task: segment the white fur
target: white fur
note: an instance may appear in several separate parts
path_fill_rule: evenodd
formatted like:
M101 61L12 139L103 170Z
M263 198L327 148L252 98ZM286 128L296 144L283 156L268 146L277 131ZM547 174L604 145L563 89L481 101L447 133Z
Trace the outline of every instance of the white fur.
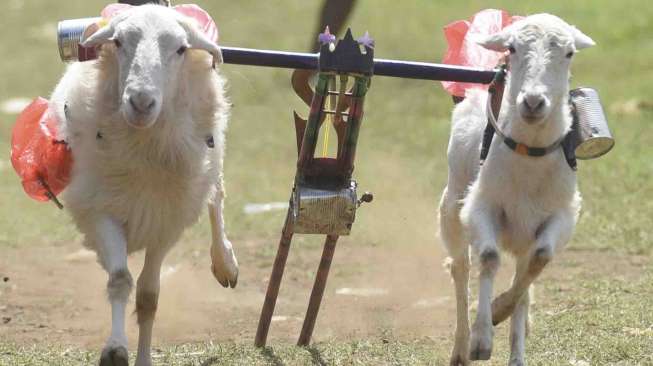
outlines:
M479 90L469 90L466 99L455 108L452 118L452 128L448 151L449 171L448 184L443 193L440 206L441 237L452 258L451 272L455 283L457 304L457 325L451 365L468 365L471 359L489 359L492 348L493 324L512 314L510 365L523 365L529 301L529 287L544 267L569 240L577 219L581 200L576 183L576 173L569 168L561 149L542 157L521 156L510 150L496 135L483 167L479 167L479 153L483 131L487 123L486 112L487 93ZM503 51L513 48L509 63L510 68L498 123L503 132L517 141L535 147L548 146L566 133L571 125L568 102L570 59L568 55L593 44L592 40L554 15L541 14L528 17L481 41L486 48ZM515 256L517 264L512 287L492 301L494 276L499 265L499 246ZM469 245L480 258L480 276L478 314L470 335L468 309Z
M136 305L139 327L137 365L150 365L151 332L158 299L160 267L166 254L179 238L184 229L196 222L203 208L209 206L213 237L211 249L213 274L224 286L235 286L238 272L237 262L225 233L222 215L224 135L227 124L229 105L224 95L224 81L212 67L215 57L220 57L217 45L203 36L190 21L165 6L145 5L120 15L86 41L87 45L102 46L98 61L71 64L54 91L51 102L61 123L60 134L69 142L74 158L72 179L64 194L66 206L85 239L85 245L97 252L99 261L109 274L108 292L112 310L112 332L102 353L101 365L126 365L125 308L132 285L132 278L127 267L127 254L142 249L146 251L144 268L137 282ZM129 98L141 98L135 103L155 101L151 109L144 105L135 107ZM206 139L212 134L216 148L207 148ZM189 48L186 52L177 53L181 46Z

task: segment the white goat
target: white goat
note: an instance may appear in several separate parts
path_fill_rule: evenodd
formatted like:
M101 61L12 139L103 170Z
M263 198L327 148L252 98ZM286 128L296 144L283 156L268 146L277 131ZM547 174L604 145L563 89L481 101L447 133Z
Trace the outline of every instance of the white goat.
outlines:
M479 153L483 132L487 122L486 107L487 93L472 89L452 114L452 129L448 150L449 177L440 204L440 222L442 239L452 259L451 272L455 285L457 305L457 326L450 365L468 365L470 360L490 359L494 326L511 315L511 352L510 365L524 365L524 342L528 324L529 288L556 251L564 246L571 237L582 199L577 189L575 172L570 168L560 148L540 157L519 154L508 146L496 135L484 165L479 168ZM552 145L569 131L571 122L568 100L571 58L576 51L594 44L591 39L559 18L546 14L538 14L520 20L498 33L478 42L487 49L502 52L509 51L509 70L498 123L503 134L529 147L544 147ZM511 287L492 302L493 280L499 265L498 243L516 257L516 271ZM480 258L480 281L477 317L470 334L468 311L469 244Z
M212 270L221 285L235 287L239 268L231 246L225 234L223 216L223 172L224 134L227 123L229 105L224 95L224 81L212 67L214 61L221 61L221 53L217 45L203 34L192 20L167 7L145 4L122 13L83 42L84 46L102 46L98 61L71 64L53 93L52 102L60 121L63 136L69 142L74 159L71 183L64 193L64 198L76 224L85 237L85 245L97 252L99 262L109 274L108 293L112 309L112 332L101 354L100 365L128 365L128 359L125 329L125 309L132 286L132 277L127 267L127 254L145 248L144 267L137 281L136 302L139 335L136 365L151 365L150 347L153 322L158 302L160 269L165 255L187 227L195 223L207 202L212 226Z

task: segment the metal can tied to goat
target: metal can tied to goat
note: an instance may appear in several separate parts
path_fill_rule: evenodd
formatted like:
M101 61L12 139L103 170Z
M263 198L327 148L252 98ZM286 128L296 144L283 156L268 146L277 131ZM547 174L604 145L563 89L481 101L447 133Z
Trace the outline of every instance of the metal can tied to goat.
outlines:
M597 91L591 88L585 87L580 87L570 91L570 95L572 104L573 117L577 122L577 130L575 131L575 154L578 159L592 159L597 158L607 153L613 148L615 141L610 132L608 124Z
M65 62L90 60L96 58L95 48L85 48L80 45L83 39L97 30L97 24L102 18L96 17L91 18L87 18L64 20L59 22L58 27L57 35L59 51L61 59Z

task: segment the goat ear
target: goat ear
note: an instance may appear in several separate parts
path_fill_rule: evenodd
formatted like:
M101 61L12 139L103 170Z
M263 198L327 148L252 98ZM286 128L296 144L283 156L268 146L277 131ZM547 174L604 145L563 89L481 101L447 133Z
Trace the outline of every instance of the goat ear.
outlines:
M574 26L571 26L571 31L574 39L575 47L578 51L579 50L590 47L595 45L595 43L590 37L586 35Z
M108 21L104 19L88 27L84 35L85 37L81 43L81 47L94 47L114 40L116 26L123 21L131 14L128 10L123 12L120 12L114 16ZM90 32L90 36L86 34Z
M499 52L503 52L507 50L512 40L512 33L509 28L506 28L501 31L488 36L479 36L475 41L480 45L487 49Z
M208 52L212 55L214 59L213 63L223 63L222 53L217 43L208 38L204 33L198 30L196 26L186 19L179 19L179 24L183 27L187 34L188 40L189 45L191 49L200 49L204 50Z
M103 27L96 31L86 38L81 42L81 46L86 47L92 47L96 46L112 41L115 31L115 27L111 24L110 24Z

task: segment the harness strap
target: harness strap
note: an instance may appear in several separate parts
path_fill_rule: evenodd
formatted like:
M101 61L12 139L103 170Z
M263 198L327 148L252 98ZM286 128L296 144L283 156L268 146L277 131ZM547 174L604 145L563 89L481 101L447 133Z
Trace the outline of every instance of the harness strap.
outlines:
M505 64L498 70L488 88L488 104L487 113L493 115L499 115L501 105L505 86L505 78L507 71L507 65ZM491 123L489 116L488 118L488 122L485 129L483 137L480 158L480 165L484 165L483 164L488 155L492 140L498 128L495 128L496 123ZM499 130L500 136L503 136Z
M572 124L571 129L564 139L562 143L562 148L567 162L571 169L575 171L577 170L577 161L575 153L576 144L575 142L580 138L578 137L579 131L579 121L575 109L575 105L570 99L570 105L572 117Z

